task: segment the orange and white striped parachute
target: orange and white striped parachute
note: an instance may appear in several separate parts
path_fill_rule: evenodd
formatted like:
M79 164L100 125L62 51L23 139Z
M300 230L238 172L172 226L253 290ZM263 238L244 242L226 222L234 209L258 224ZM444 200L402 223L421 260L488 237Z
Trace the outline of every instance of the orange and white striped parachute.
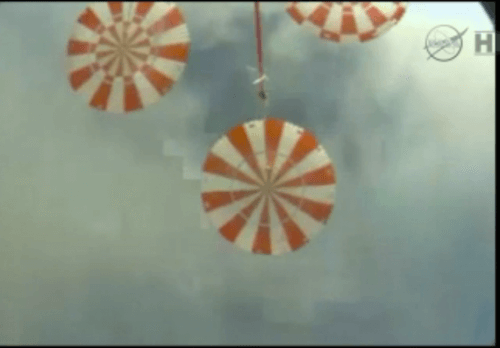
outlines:
M329 157L314 135L309 131L280 119L272 118L265 118L248 122L233 128L217 141L210 150L203 165L202 202L209 219L218 229L222 236L242 249L255 253L276 255L296 250L304 245L320 231L328 219L333 209L333 197L336 181L335 169Z
M375 38L381 35L397 24L405 12L408 4L407 2L291 2L287 4L286 10L295 22L313 29L317 36L323 39L338 42L364 42Z
M160 100L161 96L168 92L181 75L187 62L190 45L189 34L182 13L175 3L159 2L98 2L89 5L80 15L68 43L67 52L69 81L73 90L86 96L90 105L98 109L116 113L125 113L141 109Z

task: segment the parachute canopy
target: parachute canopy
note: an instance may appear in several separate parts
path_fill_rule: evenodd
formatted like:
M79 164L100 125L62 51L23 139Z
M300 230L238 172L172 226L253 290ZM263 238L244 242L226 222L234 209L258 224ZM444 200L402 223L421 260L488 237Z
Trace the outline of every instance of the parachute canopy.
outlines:
M371 40L381 35L397 24L406 11L408 2L291 2L287 4L286 10L295 22L311 28L320 38L337 42L354 42L358 41L362 42Z
M296 250L304 245L320 231L332 212L336 175L332 162L314 135L309 131L280 119L265 118L248 122L233 128L217 141L210 150L203 165L202 202L210 220L218 229L222 236L242 249L255 253L276 255Z
M190 41L188 31L181 12L175 3L157 2L100 2L89 5L80 15L68 43L67 51L69 80L72 88L87 97L90 106L102 110L118 113L130 112L141 109L156 102L169 91L184 70L188 57Z

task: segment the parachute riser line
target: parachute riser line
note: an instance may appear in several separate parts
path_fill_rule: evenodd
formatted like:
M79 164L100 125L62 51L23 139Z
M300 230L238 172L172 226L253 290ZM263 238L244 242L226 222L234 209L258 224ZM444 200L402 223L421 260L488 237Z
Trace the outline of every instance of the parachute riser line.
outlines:
M265 102L266 98L266 95L264 87L264 79L265 81L264 74L263 58L262 41L262 34L260 12L260 5L258 1L254 2L255 37L256 35L257 56L258 64L259 80L258 87L259 85L258 95L261 100Z

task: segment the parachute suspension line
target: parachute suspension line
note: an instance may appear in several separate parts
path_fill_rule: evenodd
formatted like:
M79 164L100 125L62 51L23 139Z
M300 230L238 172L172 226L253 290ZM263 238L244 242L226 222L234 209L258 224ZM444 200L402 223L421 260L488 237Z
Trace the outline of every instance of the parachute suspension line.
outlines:
M260 12L260 5L258 1L255 1L254 6L255 31L257 51L258 65L259 79L256 81L260 81L258 85L259 90L258 94L260 99L265 102L267 98L264 87L264 79L265 79L263 63L262 37L261 23Z

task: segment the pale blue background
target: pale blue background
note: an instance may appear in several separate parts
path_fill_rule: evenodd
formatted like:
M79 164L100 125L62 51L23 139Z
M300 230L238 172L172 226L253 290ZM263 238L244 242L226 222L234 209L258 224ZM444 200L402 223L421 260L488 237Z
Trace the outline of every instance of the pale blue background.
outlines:
M64 71L65 46L73 24L84 3L1 3L0 8L0 344L485 344L494 340L495 273L494 144L494 58L474 56L473 31L492 29L479 3L412 3L401 23L381 38L364 44L346 46L320 41L292 22L283 10L284 3L262 3L266 70L270 78L271 113L315 130L338 169L338 188L333 216L322 234L301 251L275 259L238 252L220 237L200 213L200 165L211 142L234 124L260 115L255 108L255 92L247 66L256 66L251 3L182 3L192 37L191 59L182 79L161 102L127 118L104 114L86 107L84 99L70 91ZM461 55L446 64L427 59L424 48L426 32L438 24L450 24L461 30L468 26Z

